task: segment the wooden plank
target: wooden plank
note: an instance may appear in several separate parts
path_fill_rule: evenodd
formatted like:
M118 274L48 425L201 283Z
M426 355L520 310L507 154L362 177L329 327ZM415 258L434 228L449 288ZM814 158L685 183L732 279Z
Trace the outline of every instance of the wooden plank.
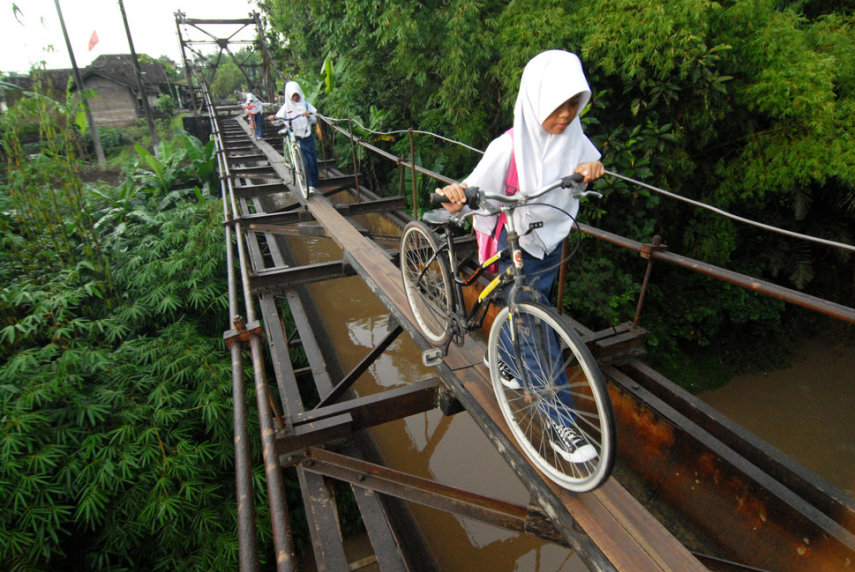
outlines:
M705 569L696 558L614 481L591 493L576 496L542 479L539 483L527 482L553 518L557 520L573 546L593 565L633 571L681 570L686 571ZM307 205L316 218L353 260L353 264L369 286L397 317L409 320L408 331L416 332L408 305L403 292L399 270L386 260L378 248L349 225L323 197L311 197ZM516 447L495 402L487 377L486 367L479 365L467 367L461 364L476 363L483 359L483 344L479 349L475 343L463 348L451 348L447 361L460 368L453 372L445 367L452 376L449 381L453 386L460 382L476 403L463 394L457 396L478 421L490 421L501 430L504 438L497 441L497 445ZM577 524L596 546L591 546L571 528ZM513 463L519 463L521 455L518 449L516 456L503 455ZM523 470L522 465L516 465L515 470ZM607 559L601 560L598 551Z
M313 550L318 570L341 571L349 570L334 499L327 488L324 477L298 467L297 472L302 492Z

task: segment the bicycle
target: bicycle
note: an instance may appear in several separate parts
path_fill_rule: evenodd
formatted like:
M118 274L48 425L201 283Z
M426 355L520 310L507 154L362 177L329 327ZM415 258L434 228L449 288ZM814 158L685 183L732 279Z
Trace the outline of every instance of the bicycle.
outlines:
M292 118L286 119L278 118L271 121L276 127L287 124L284 128L278 130L277 133L283 135L283 155L284 161L291 174L291 183L297 186L300 194L305 201L309 196L309 188L306 175L305 166L301 149L291 126L291 122L297 118Z
M438 365L451 343L462 344L464 336L481 326L489 308L510 284L508 301L497 315L490 329L485 362L489 367L492 386L504 418L524 454L552 481L571 491L587 492L601 485L610 475L615 459L615 419L604 378L595 360L579 336L557 310L523 298L532 289L527 286L518 234L511 215L515 209L558 187L568 189L577 198L601 194L585 190L579 175L570 175L528 195L520 192L509 196L484 192L474 187L466 189L467 204L473 211L462 215L439 209L426 212L420 221L412 221L405 226L400 245L401 270L406 296L420 330L434 347L422 353L426 365ZM462 278L462 269L454 247L453 230L474 214L497 214L505 211L508 247L486 260L467 278ZM485 286L469 312L464 308L462 288L471 285L494 263L508 257L514 262ZM433 193L431 202L441 202L445 198ZM440 240L432 229L442 229L444 240ZM532 223L530 231L543 223Z

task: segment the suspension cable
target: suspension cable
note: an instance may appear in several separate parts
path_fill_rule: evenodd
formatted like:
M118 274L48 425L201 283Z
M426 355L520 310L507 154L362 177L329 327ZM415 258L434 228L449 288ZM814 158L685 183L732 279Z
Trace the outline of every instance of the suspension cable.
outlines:
M684 197L677 194L606 169L605 174L611 177L625 181L668 197L712 212L730 219L771 232L848 251L855 252L855 246L791 231L742 217L705 203ZM412 132L428 135L444 141L458 145L472 151L484 155L483 151L463 143L432 132L419 130L412 130ZM410 130L377 131L366 127L354 118L352 122L368 133L375 135L387 135L408 134ZM347 122L347 119L323 117L331 122Z
M620 174L606 170L605 174L615 178L623 180L679 201L687 203L697 207L705 209L730 219L773 232L791 237L839 248L846 250L855 252L855 246L790 231L755 221L733 214L713 206L687 198L654 186Z

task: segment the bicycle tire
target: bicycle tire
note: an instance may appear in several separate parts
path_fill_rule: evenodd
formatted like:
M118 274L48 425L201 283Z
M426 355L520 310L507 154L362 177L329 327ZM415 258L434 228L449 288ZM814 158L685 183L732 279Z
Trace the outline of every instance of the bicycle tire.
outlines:
M451 336L451 323L453 296L450 274L446 260L436 254L439 250L437 238L427 225L419 221L412 221L405 226L400 245L400 264L406 297L417 323L428 341L436 347L447 343Z
M292 143L292 149L294 156L294 174L295 184L297 187L300 194L304 200L308 199L309 191L306 175L305 163L302 152L298 143Z
M294 184L295 182L294 168L293 163L291 149L291 144L287 133L283 138L283 164L288 170L290 174L291 179L289 184Z
M611 473L614 464L616 443L614 413L603 376L594 358L576 333L556 311L539 303L520 302L512 314L507 306L499 312L490 329L487 358L493 388L504 418L523 452L541 472L558 485L575 492L587 492L601 485ZM559 426L569 427L587 440L597 454L594 458L583 460L588 448L574 449L557 446L555 419ZM581 459L567 458L568 454L581 454ZM520 386L517 390L510 387L515 383ZM562 370L568 382L565 386Z

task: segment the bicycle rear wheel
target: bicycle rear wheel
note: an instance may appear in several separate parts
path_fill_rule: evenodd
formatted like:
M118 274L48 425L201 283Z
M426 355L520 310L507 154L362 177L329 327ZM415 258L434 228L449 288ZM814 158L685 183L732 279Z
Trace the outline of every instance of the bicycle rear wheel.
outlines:
M592 355L576 333L554 310L540 304L524 302L518 304L514 313L507 306L499 312L491 328L488 344L488 359L493 388L505 420L524 453L550 479L566 489L578 492L590 491L604 482L610 474L614 463L615 447L615 424L613 411L602 374Z
M438 346L447 343L451 335L452 293L450 275L445 259L438 256L438 242L433 232L421 221L411 221L405 228L402 235L400 247L400 263L405 293L417 323L425 336L431 344Z
M299 143L291 143L294 158L293 162L295 183L303 200L308 199L309 194L309 190L306 175L306 170L303 155L299 145Z

